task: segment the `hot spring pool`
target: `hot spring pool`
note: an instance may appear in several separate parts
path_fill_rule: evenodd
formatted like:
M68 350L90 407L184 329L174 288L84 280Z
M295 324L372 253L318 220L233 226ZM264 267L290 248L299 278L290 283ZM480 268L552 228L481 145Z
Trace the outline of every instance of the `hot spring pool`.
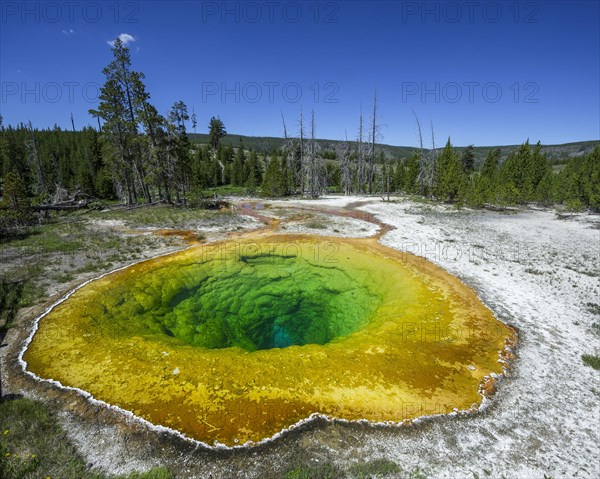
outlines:
M421 416L472 408L480 403L479 387L486 376L503 371L498 355L512 334L509 328L497 321L471 290L451 275L427 262L382 246L373 240L316 239L308 236L271 235L260 238L217 243L150 260L110 274L82 287L40 319L37 331L24 355L29 370L38 376L87 391L97 399L126 409L154 424L166 426L205 443L232 445L269 438L315 413L341 419L399 422Z

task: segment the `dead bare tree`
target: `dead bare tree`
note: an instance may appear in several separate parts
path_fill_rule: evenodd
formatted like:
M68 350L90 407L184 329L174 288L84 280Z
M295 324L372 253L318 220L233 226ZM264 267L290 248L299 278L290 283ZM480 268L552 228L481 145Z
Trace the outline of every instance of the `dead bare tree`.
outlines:
M303 112L302 107L300 112L299 129L299 139L300 161L300 176L299 180L300 186L300 194L303 195L305 194L305 180L307 172L306 158L305 151L305 134L303 118Z
M369 174L369 194L373 194L373 180L374 176L375 154L375 150L377 130L377 97L375 92L374 97L373 105L372 122L370 137L371 142L370 144L369 167L368 176Z
M286 125L285 118L282 111L281 110L282 126L283 124L284 137L287 143L288 137L287 129Z
M297 150L296 146L296 142L293 137L289 137L284 115L281 111L283 130L285 140L283 148L283 160L285 163L287 175L286 180L286 188L289 194L295 192L295 186L298 181L298 166L296 163L296 154Z
M413 110L413 115L414 115L417 126L419 141L420 152L419 157L419 171L417 179L419 186L421 194L425 194L424 193L426 186L429 182L428 175L428 164L424 147L423 141L422 130L419 118Z
M432 146L430 150L426 150L423 143L423 135L420 122L415 112L413 111L417 125L420 147L420 155L419 174L417 180L419 184L421 192L423 195L427 194L432 195L435 181L435 174L437 158L437 150L435 144L435 136L433 122L431 122L431 138Z
M318 155L319 146L316 141L316 134L314 110L311 113L311 122L310 139L308 147L308 190L311 197L316 197L320 196L325 187L325 178L322 158Z
M345 141L339 145L338 150L338 155L340 159L341 165L341 180L345 195L350 195L352 188L352 182L351 159L351 149L346 132L345 137Z
M390 162L388 156L383 153L382 155L384 174L383 180L384 184L384 192L387 197L387 201L390 202L390 178L391 174L390 169Z
M435 180L437 159L437 151L435 143L435 135L434 130L433 123L431 120L431 135L432 139L431 162L431 170L430 179L429 192L432 197L433 195L433 189Z
M376 148L377 142L382 140L383 136L381 133L381 127L384 125L380 125L377 120L377 95L375 91L373 102L373 110L371 120L371 128L369 134L370 143L369 144L369 169L368 173L369 177L369 194L373 194L374 190L373 183L375 179ZM385 181L383 177L379 191L385 191Z
M364 162L364 155L363 118L362 105L360 111L359 126L359 130L357 140L357 191L360 195L363 191L363 187L365 179Z

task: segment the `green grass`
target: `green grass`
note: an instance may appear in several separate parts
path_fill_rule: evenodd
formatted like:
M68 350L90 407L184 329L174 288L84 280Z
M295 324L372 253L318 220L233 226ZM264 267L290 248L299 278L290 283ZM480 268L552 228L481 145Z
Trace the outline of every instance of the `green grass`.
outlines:
M582 361L588 366L592 367L593 369L600 370L600 356L585 354L583 355L582 356Z
M50 477L54 479L107 479L111 477L115 479L175 479L174 475L164 468L156 468L144 473L135 472L125 476L108 476L88 468L71 443L51 412L43 403L23 398L11 400L0 400L0 476L4 479L44 479ZM284 479L359 479L397 477L408 479L426 479L425 475L418 468L400 477L402 470L396 463L383 459L378 459L368 462L357 464L346 470L329 462L307 465L298 465L278 476Z
M133 227L145 227L174 228L183 229L186 225L193 221L214 219L219 216L228 214L230 210L209 210L197 208L185 208L161 205L159 206L154 206L108 211L90 212L88 218L99 220L116 220L123 221L126 226Z
M285 479L338 479L344 476L343 471L338 467L330 463L326 463L322 464L305 466L297 466L285 474Z
M13 247L18 247L23 253L44 254L61 252L66 253L74 251L82 247L82 238L77 234L80 228L78 222L50 224L30 228L28 236L3 243L4 248Z
M143 473L134 472L126 476L120 476L115 479L174 479L174 476L167 469L163 468L155 468Z
M324 223L320 221L316 220L313 220L306 223L305 224L306 227L310 229L326 229L328 226Z
M350 470L352 477L358 479L366 479L374 477L377 478L387 477L393 474L397 474L401 472L401 468L395 462L384 459L377 459L372 461L354 465Z
M412 471L408 474L407 479L427 479L427 475L426 474L422 469L417 467L417 468Z
M246 187L229 185L224 185L226 186L222 186L208 189L207 192L212 194L216 194L220 196L248 196L248 190Z
M21 282L12 282L0 280L0 333L1 333L11 327L16 316L24 289L25 283ZM2 339L1 334L0 339Z
M180 241L174 237L161 237L150 235L125 236L109 227L98 227L91 221L101 217L106 219L121 218L130 218L131 224L152 226L159 225L163 219L167 226L179 225L178 221L184 221L223 213L164 207L147 207L128 211L110 212L105 216L96 211L55 216L46 224L30 228L27 235L9 238L0 244L0 256L6 266L0 280L6 279L25 281L20 306L31 306L46 300L46 291L50 282L65 284L75 279L77 275L95 272L105 272L113 268L115 264L139 259L145 251L150 251L164 245L171 245Z
M542 271L532 268L526 268L525 271L527 273L535 275L544 275L545 273L546 272Z
M77 455L73 447L64 440L63 432L44 406L40 403L25 399L10 400L0 402L0 421L2 428L0 435L0 475L6 479L54 477L64 477L97 478L102 477L87 471L83 462Z
M0 477L7 479L67 478L88 479L105 479L105 475L89 470L82 459L68 441L63 431L47 408L40 402L22 398L13 400L0 400ZM133 473L127 476L119 476L123 479L170 479L174 477L165 469L159 468L143 473Z

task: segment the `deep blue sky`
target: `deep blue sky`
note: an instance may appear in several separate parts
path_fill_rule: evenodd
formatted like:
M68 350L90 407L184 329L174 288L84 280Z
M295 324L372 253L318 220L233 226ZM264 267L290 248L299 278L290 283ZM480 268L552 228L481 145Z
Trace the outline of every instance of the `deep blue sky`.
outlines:
M37 127L69 126L72 111L77 128L93 122L86 111L95 105L96 85L103 83L102 68L112 59L108 41L121 34L129 34L134 68L145 73L147 86L159 111L166 113L173 102L180 99L198 114L198 132L204 132L211 115L220 116L230 132L249 135L282 136L281 111L285 116L290 130L296 130L296 120L302 106L306 115L315 110L318 138L355 138L361 104L368 121L376 89L384 143L415 145L417 140L413 109L427 129L433 121L438 144L450 136L455 145L515 144L526 140L559 143L600 138L600 1L413 2L409 1L273 2L123 1L116 10L114 0L104 2L84 1L27 2L2 0L1 4L0 31L1 111L6 125L31 120ZM224 87L232 92L222 97Z

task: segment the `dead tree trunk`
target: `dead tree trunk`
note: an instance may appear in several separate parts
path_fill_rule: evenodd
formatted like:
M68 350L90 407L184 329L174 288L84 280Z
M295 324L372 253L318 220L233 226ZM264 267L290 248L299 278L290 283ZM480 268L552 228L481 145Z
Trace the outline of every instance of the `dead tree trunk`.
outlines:
M375 92L374 98L372 119L371 138L371 150L370 154L369 175L369 194L373 194L373 179L374 175L375 153L375 149L377 130L377 125L376 121L377 117L377 98Z
M363 121L362 106L360 112L359 127L358 142L357 153L358 157L357 162L358 162L357 169L357 180L358 184L357 189L359 194L363 193L364 175L364 158L363 135Z
M348 142L347 133L345 136L345 141L342 145L340 149L341 168L342 180L342 185L346 196L351 193L352 183L352 175L350 165L350 147Z
M301 108L300 117L300 132L299 136L300 138L300 192L303 197L305 193L306 162L304 144L304 135L303 112Z

